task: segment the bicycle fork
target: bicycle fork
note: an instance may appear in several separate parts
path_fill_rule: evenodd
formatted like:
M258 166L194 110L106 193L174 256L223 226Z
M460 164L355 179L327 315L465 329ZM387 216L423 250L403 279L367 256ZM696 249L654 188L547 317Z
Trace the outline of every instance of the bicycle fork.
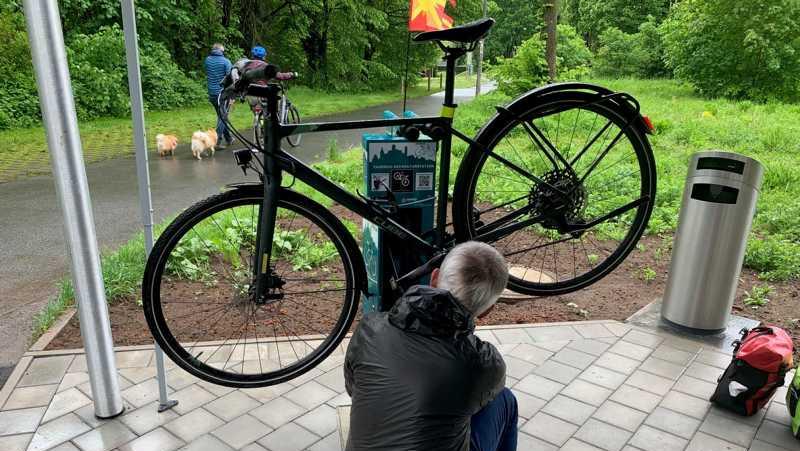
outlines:
M258 218L258 226L256 240L256 251L254 266L255 289L254 300L258 303L267 302L271 297L271 289L280 288L280 284L271 270L271 254L274 234L276 225L278 202L278 193L281 183L282 173L275 156L280 147L280 123L277 110L280 88L272 84L268 87L267 106L267 114L262 134L267 138L263 154L264 162L264 196Z

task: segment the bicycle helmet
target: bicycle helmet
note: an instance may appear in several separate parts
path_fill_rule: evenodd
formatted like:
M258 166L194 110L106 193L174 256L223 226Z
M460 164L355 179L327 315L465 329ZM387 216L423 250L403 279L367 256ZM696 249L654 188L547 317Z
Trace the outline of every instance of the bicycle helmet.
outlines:
M266 56L267 52L265 48L261 46L254 46L251 51L251 55L253 59L263 60Z

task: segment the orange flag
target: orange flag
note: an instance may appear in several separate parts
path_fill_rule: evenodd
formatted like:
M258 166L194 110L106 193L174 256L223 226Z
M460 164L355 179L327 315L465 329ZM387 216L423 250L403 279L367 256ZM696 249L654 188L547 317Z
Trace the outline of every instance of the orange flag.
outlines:
M409 31L434 31L452 28L453 24L453 19L445 13L445 7L448 0L411 0L410 5ZM450 4L455 8L456 0L449 0Z

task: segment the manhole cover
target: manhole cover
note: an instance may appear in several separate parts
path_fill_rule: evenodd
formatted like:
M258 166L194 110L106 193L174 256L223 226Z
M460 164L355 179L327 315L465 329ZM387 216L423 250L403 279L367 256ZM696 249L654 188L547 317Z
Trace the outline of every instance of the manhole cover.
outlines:
M556 280L547 273L536 269L522 266L509 266L509 273L510 275L522 280L539 283L552 283ZM533 296L517 293L505 288L498 301L501 302L511 304L524 300L533 298Z

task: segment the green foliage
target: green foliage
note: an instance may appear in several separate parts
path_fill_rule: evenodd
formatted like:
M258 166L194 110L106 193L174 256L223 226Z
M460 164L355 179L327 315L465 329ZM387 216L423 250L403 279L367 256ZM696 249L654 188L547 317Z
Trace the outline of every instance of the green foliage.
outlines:
M626 0L567 0L564 10L567 20L576 27L579 33L585 37L589 45L593 50L597 48L599 36L609 28L616 28L626 33L633 34L639 31L640 24L644 23L650 15L659 23L668 12L670 0L641 0L633 2Z
M639 277L644 281L647 283L654 281L657 275L657 274L655 270L649 267L644 267L639 270Z
M104 116L123 116L129 112L129 98L127 80L127 69L122 31L117 25L104 27L91 34L75 34L67 42L67 55L77 113L81 120ZM25 25L21 15L12 13L0 16L0 39L7 43L0 55L0 76L5 81L0 88L0 129L32 125L39 120L38 94L36 88L26 34L17 31ZM195 104L204 99L202 84L187 77L173 61L172 57L162 43L143 42L140 50L141 58L142 84L146 108L151 109L168 109Z
M497 81L500 92L512 96L533 89L546 83L549 79L547 63L545 57L545 42L541 36L537 34L522 43L512 58L499 57L496 65L491 68L492 75ZM570 25L558 25L558 40L557 63L559 80L578 79L588 74L588 66L591 55L582 40Z
M752 239L748 244L744 262L746 266L757 270L761 279L769 281L780 281L800 278L800 243L784 239L779 236L771 236L765 239ZM799 230L796 225L794 231Z
M315 241L304 230L293 230L289 231L277 230L273 241L276 256L288 259L291 263L294 271L309 271L320 266L336 257L338 252L334 244L326 237L320 234L319 238L323 239ZM318 241L322 241L321 245Z
M662 26L668 65L673 68L676 76L689 82L703 95L762 101L770 99L795 100L800 97L800 3L796 0L767 0L759 2L733 2L726 0L684 0L676 5Z
M180 278L197 281L204 279L208 273L209 257L210 250L214 248L214 243L209 240L201 239L198 235L187 239L181 240L170 255L166 267L166 272Z
M26 34L18 32L25 27L25 19L20 12L9 12L0 14L0 41L3 45L0 55L0 102L0 130L13 127L31 126L39 115L39 106L29 47Z
M548 82L548 67L545 58L545 43L540 36L535 35L522 43L512 58L499 57L497 63L492 69L492 74L498 84L498 89L505 94L512 96L529 90Z
M621 77L637 77L646 78L667 76L668 72L663 61L663 47L658 28L653 18L649 16L648 21L641 24L638 32L633 34L626 33L615 27L607 28L599 37L598 43L599 47L594 64L594 69L599 75Z
M771 294L772 288L768 285L764 285L762 286L753 286L751 290L745 292L745 296L743 300L744 305L756 310L760 307L767 305L770 301L767 296Z
M98 32L90 35L78 34L69 42L68 57L79 118L85 119L102 116L121 116L127 114L130 106L128 97L127 72L123 34L121 28L114 26L101 28ZM202 84L188 79L173 62L169 53L162 44L144 43L141 50L142 85L146 107L152 109L168 109L199 103L204 97Z
M500 57L508 58L513 56L515 50L524 41L541 32L543 28L543 17L544 5L541 0L498 0L490 3L489 16L494 18L497 22L493 28L490 37L485 42L485 58L489 61L493 61Z
M557 29L557 55L558 79L563 80L576 79L586 74L587 68L591 63L592 55L582 38L578 34L574 27L564 24L558 24Z

